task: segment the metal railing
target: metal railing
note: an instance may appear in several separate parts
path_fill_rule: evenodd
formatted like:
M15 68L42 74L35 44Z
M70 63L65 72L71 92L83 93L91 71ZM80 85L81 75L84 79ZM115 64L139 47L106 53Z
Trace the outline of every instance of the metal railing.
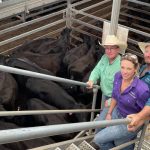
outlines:
M130 120L126 119L118 119L120 120L105 121L95 122L77 123L73 124L57 125L45 126L29 128L15 129L0 131L1 138L0 139L0 143L2 144L17 141L36 138L41 137L56 135L63 133L71 133L73 129L75 131L79 131L87 129L91 129L109 125L113 125L125 123L126 124L130 122ZM92 109L90 110L61 110L57 111L53 110L54 111L45 110L38 112L40 111L18 111L2 112L1 111L0 116L16 115L18 116L23 115L27 115L48 114L63 113L76 112L74 113L83 112L92 112L91 116L91 120L93 120L94 115L93 117L94 112L99 111L94 109L95 107L96 97L99 86L95 85L94 88L93 93L94 91ZM33 77L38 78L49 80L71 84L73 84L86 87L88 85L85 83L61 78L33 72L24 70L0 65L0 70L3 71L16 74L29 76ZM72 8L69 9L77 14L81 14L85 16L91 17L93 19L99 20L103 22L105 19L97 17L93 15L87 14L89 13L83 12L90 8L94 8L94 6L90 6L90 7L79 11ZM127 28L131 31L135 32L142 35L149 36L150 36L150 34L140 31L137 30L132 28L126 27ZM88 24L74 18L71 18L73 19L69 21L78 21L78 22L91 28L93 28L93 25L88 25ZM22 37L22 36L18 36L9 40L4 42L4 41L0 42L0 46L1 45L11 42L11 40L15 40L21 37ZM51 27L48 25L46 26L35 30L35 32L40 31L47 28L47 27ZM33 32L30 32L23 34L23 36L24 37L28 35L33 34L34 30ZM131 144L134 143L138 140L139 142L139 138L127 144ZM95 27L95 30L103 31L99 28L99 29ZM14 137L16 130L18 134L19 135L15 136ZM144 135L145 131L144 129L142 135ZM143 140L143 137L140 137L141 141ZM130 1L134 1L135 3L135 0L127 0ZM105 0L105 2L106 2L111 0ZM26 23L23 25L27 24L31 24L29 23ZM5 32L9 30L5 30L4 32ZM64 19L66 22L65 18ZM19 29L19 24L18 27Z
M110 125L128 124L131 120L126 118L127 119L119 119L108 121L108 120L92 122L89 122L69 124L53 125L36 127L24 128L14 129L4 130L0 131L1 138L0 139L0 144L4 144L7 143L20 141L33 139L50 136L62 134L66 133L70 133L83 130L93 129ZM92 109L88 109L84 110L85 109L79 110L50 110L30 111L8 111L2 112L1 111L0 116L14 116L29 115L46 114L67 113L72 113L72 112L76 113L87 112L91 112L91 121L93 120L94 116L94 112L96 112L100 110L98 108L96 111L95 107L97 92L97 91L100 87L98 85L94 85L94 90ZM25 70L10 67L6 66L0 65L0 70L6 72L33 77L37 78L44 79L71 84L73 84L81 86L87 86L87 84L82 82L71 80L53 76L43 74ZM147 125L145 125L140 138L140 145L143 140L143 136L144 136ZM134 141L126 143L122 146L121 144L119 148L125 147L134 143L139 139L134 140ZM112 150L116 150L115 148ZM17 132L17 137L16 135Z
M93 129L103 127L116 125L123 124L127 124L131 121L128 119L118 119L114 120L110 120L98 121L78 123L68 124L52 125L35 127L21 128L17 129L1 130L0 133L1 137L0 140L0 144L4 144L14 142L39 138L51 136L63 134L77 132L77 131ZM16 135L17 132L17 137Z

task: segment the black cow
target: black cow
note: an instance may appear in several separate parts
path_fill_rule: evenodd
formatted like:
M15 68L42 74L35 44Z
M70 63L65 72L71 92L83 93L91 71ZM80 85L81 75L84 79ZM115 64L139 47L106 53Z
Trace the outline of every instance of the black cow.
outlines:
M66 121L70 118L68 117L73 117L68 114L47 114L45 115L34 115L33 118L37 125L47 125L64 124L69 123L69 121ZM38 99L34 98L32 99L30 99L27 104L28 110L59 110L56 107L49 105L42 101ZM58 141L65 140L73 138L74 134L66 134L62 135L54 136L53 138Z
M66 53L64 59L63 58L63 63L66 65L68 65L79 59L81 57L85 55L88 51L88 45L85 43L84 43L80 45L79 46L72 49Z
M8 108L9 109L14 109L15 103L15 102L17 95L18 88L17 84L15 80L12 76L11 74L3 72L0 72L0 104L1 104Z
M0 150L12 150L2 145L0 145Z
M14 55L10 57L20 58L24 58L22 59L26 58L40 67L49 71L56 75L56 73L58 73L59 72L61 67L62 59L64 55L62 52L54 54L43 55L30 52L25 52L21 53L17 53Z
M65 53L69 47L70 44L69 43L70 34L71 30L67 28L65 28L61 33L60 37L58 39L48 38L43 38L35 40L28 42L26 42L22 45L14 50L11 55L16 55L18 53L22 53L29 51L27 52L37 53L42 55L46 55L52 53L64 52Z
M80 104L77 103L73 97L72 97L64 90L58 85L55 83L54 82L40 79L31 78L27 80L26 86L32 93L32 97L36 97L35 96L40 99L41 99L48 104L49 104L56 107L60 109L85 109L86 107L84 105ZM84 113L77 113L75 115L79 122L80 121L86 121L86 114ZM36 95L33 95L34 94Z

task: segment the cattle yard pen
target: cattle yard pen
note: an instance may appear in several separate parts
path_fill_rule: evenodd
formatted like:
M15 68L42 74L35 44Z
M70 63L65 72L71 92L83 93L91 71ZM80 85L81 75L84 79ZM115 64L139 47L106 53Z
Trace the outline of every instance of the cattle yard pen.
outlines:
M85 112L92 112L91 115L91 122L77 123L71 124L44 126L36 127L24 128L16 129L4 130L0 131L1 136L0 143L1 144L5 144L7 143L20 141L30 139L35 139L37 138L50 136L57 135L65 133L71 133L77 131L84 131L90 129L94 129L100 127L104 127L108 125L110 126L113 125L118 125L123 123L127 124L131 121L128 119L119 119L108 121L99 121L93 122L94 117L93 112L99 111L93 108L95 108L95 104L97 92L96 92L100 86L95 85L93 89L97 89L97 90L93 90L94 95L93 96L93 100L92 109L90 110L70 110L54 111L56 110L50 111L47 110L43 111L17 111L1 112L0 116L12 116L17 115L15 116L24 115L51 114L64 113L68 113L76 112L74 113ZM64 82L69 84L73 84L83 86L87 86L86 83L83 83L76 81L60 78L47 75L29 71L26 71L21 69L17 69L10 67L0 65L0 70L2 71L16 74L29 76L39 78L56 81L59 82ZM147 122L144 127L141 134L140 138L138 138L134 140L127 143L121 145L115 148L112 149L115 150L125 147L138 141L139 141L138 147L137 149L141 150L141 144L142 144L146 129L148 122ZM75 140L70 141L75 143L76 139L76 137ZM48 145L49 149L51 148L51 145ZM41 147L40 149L45 149L45 147ZM57 146L61 146L56 144L54 146L59 147ZM53 145L52 146L52 150L54 148ZM66 143L62 143L66 145L67 141ZM91 134L90 131L89 134ZM16 135L17 132L17 137Z
M106 22L111 23L111 18L112 0L80 0L76 1L64 0L44 0L40 1L36 0L16 0L12 1L7 1L1 4L0 5L0 27L0 53L6 55L10 53L15 48L25 42L23 41L37 39L43 37L52 37L56 38L65 27L72 28L71 37L71 43L73 47L77 47L76 42L81 43L80 33L81 33L98 38L101 42L102 37L103 27L103 23ZM135 54L142 59L142 54L137 47L137 42L143 39L149 39L150 37L148 24L150 24L150 20L140 17L141 16L136 17L131 14L129 14L129 10L137 12L142 11L146 16L150 15L148 9L150 6L150 4L142 1L134 0L122 0L121 3L118 21L119 21L119 26L123 27L129 30L128 45L127 51ZM35 138L48 136L57 135L61 133L69 133L77 131L88 130L100 127L98 125L104 126L124 123L126 124L130 122L130 120L125 119L115 120L110 121L78 123L75 124L46 126L38 127L17 129L2 131L0 131L1 136L0 141L1 144L6 143ZM95 109L95 104L98 87L97 85L93 90L93 100L92 109L82 110L70 110L50 111L46 110L40 111L13 111L4 112L0 113L0 116L19 115L24 115L49 114L75 112L75 113L82 112L91 112L91 121L94 119L94 112L100 111ZM86 83L55 77L33 72L9 67L1 66L0 64L0 70L2 71L39 78L72 84L86 87ZM72 143L79 142L80 138L83 140L87 138L91 139L94 137L89 130L89 137L82 137L82 135L86 133L84 132L80 134L72 140L56 144L48 145L44 147L35 148L35 150L43 149L47 149L51 150L59 146L62 147L65 145L67 146ZM141 136L134 140L113 149L114 150L120 149L130 144L140 141L137 149L140 150L141 148L147 125L146 123L142 132ZM127 20L133 21L134 16L136 21L131 24L133 25L126 25ZM14 21L6 22L7 18L10 21L12 17L18 18ZM31 17L35 18L29 22L25 20ZM139 5L146 9L139 10ZM42 16L41 14L47 12L51 13ZM53 4L61 2L60 6ZM15 134L16 130L18 134L19 132L18 138ZM132 7L134 5L138 6L136 8ZM49 5L54 7L48 7ZM139 20L141 21L139 24Z

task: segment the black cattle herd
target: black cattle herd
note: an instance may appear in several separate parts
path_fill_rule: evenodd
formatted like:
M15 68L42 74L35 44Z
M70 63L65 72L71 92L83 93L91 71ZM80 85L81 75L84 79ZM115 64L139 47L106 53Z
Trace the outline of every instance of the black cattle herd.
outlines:
M93 37L92 38L85 35L81 37L83 37L83 43L76 47L72 49L70 42L70 35L71 29L65 28L57 39L49 38L43 38L31 41L27 41L23 44L17 48L8 56L0 55L0 64L13 67L32 71L65 78L71 79L79 81L86 82L89 76L90 71L91 71L104 52L103 48L99 45L97 43L98 40ZM87 91L86 88L81 87L64 83L55 82L48 80L41 79L24 76L2 72L0 72L0 111L23 110L44 110L83 109L90 108L92 101L92 91ZM39 126L43 125L62 124L76 122L81 122L89 120L89 113L70 113L68 114L62 114L40 115L1 117L0 120L0 130L26 127ZM28 140L21 142L12 143L0 145L0 150L6 150L10 149L15 150L22 150L52 143L64 140L73 138L75 135L75 133L71 134L68 134L32 140Z

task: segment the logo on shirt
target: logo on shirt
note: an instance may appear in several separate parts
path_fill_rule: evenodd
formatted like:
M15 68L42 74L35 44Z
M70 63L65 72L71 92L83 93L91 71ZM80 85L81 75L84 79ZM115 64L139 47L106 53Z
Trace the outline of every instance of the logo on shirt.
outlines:
M131 92L129 92L129 95L135 99L136 97L135 92L134 94L131 90Z

